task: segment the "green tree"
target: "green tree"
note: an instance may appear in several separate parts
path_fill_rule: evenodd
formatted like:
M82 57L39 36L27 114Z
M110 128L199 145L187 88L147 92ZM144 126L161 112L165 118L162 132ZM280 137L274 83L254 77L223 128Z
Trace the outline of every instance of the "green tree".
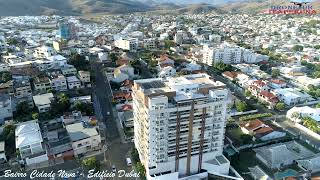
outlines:
M227 71L231 71L232 70L232 66L228 64L225 64L221 62L214 64L214 68L221 72Z
M318 122L310 117L305 117L301 120L303 120L303 125L309 129L315 132L319 132L319 129Z
M320 45L315 45L314 48L316 49L320 49Z
M165 49L170 49L170 47L174 47L175 44L174 41L170 40L166 40L164 41L165 45Z
M236 108L238 112L243 112L247 110L248 106L245 102L241 101L238 101L236 104Z
M3 130L2 134L1 135L1 141L4 141L5 143L5 149L6 155L12 156L15 152L15 126L13 125L6 125Z
M137 162L135 166L140 175L142 179L146 179L145 178L146 173L145 168L142 164L143 163L139 162L138 163Z
M20 103L16 106L16 112L17 116L22 116L26 115L30 113L30 110L29 105L27 101L24 101Z
M50 115L54 117L59 116L70 109L70 105L69 98L65 93L61 93L57 95L57 101L53 102L51 106Z
M82 159L82 163L83 167L89 170L93 169L98 170L100 169L100 164L97 160L95 156L94 157L90 157L83 160Z
M33 112L31 116L33 120L40 118L39 117L39 113L35 112Z
M298 52L302 52L304 48L304 47L300 45L297 45L293 46L292 50Z
M9 38L8 40L7 38L7 44L10 45L17 45L19 43L17 39L13 38Z
M115 53L111 53L110 55L109 53L109 58L112 62L116 62L118 58L116 54Z
M94 109L91 103L87 103L77 102L75 105L75 110L85 113L87 116L91 116L94 115Z
M278 69L273 69L271 73L271 76L275 78L279 76L280 76L280 70Z
M1 75L1 82L7 82L11 80L12 80L12 76L10 72L2 72L0 73Z
M280 111L284 109L285 108L285 104L281 102L280 102L276 104L275 108Z
M74 66L77 70L81 70L86 71L89 69L89 65L90 65L89 61L86 60L85 56L78 54L75 54L71 55L71 56L69 60L69 64L74 65Z
M249 90L245 90L245 96L247 97L251 97L252 94L251 93Z
M319 102L316 106L316 108L320 108L320 104Z

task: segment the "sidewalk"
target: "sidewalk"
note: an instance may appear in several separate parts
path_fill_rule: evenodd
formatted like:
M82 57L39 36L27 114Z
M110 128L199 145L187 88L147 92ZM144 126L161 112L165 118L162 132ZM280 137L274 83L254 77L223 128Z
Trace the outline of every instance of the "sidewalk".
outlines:
M120 134L120 138L122 143L127 143L130 142L126 140L126 137L124 133L123 129L121 125L120 119L118 115L118 113L115 107L111 108L113 109L113 114L115 119L119 134Z

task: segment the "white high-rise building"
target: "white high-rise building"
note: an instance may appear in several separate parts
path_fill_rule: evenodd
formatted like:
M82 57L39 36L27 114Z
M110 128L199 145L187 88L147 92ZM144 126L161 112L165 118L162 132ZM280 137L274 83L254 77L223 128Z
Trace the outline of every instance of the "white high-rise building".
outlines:
M121 49L130 51L131 52L136 52L138 48L139 44L139 42L137 38L131 38L127 39L121 39L114 41L115 48L116 47L117 47Z
M242 52L240 48L238 47L225 47L225 48L217 50L215 53L215 57L214 62L217 63L222 62L226 64L234 64L241 63L241 54Z
M212 66L213 64L213 63L215 56L215 51L213 47L210 47L206 45L204 45L203 48L202 53L203 51L203 56L202 63L206 64L207 65Z
M134 128L134 138L135 146L138 151L141 162L145 167L148 180L171 180L195 178L204 178L210 174L221 176L228 175L229 171L230 163L222 154L225 134L225 128L227 117L227 105L230 100L229 92L223 83L213 80L208 74L195 74L179 77L173 77L165 79L158 78L138 80L134 81L133 94Z

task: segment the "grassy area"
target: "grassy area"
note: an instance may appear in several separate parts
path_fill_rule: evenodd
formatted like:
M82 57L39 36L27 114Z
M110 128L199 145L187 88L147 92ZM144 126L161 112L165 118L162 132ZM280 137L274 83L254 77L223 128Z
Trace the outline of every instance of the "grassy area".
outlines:
M252 143L252 136L248 135L243 133L239 127L236 128L228 129L227 132L228 137L234 142L234 145L239 146L246 144Z

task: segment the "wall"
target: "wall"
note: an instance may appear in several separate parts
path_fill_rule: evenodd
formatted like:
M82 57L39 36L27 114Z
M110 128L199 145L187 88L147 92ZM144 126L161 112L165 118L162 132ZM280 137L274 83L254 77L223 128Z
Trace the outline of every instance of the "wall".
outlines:
M307 133L309 134L307 135L309 135L319 140L320 140L320 135L312 131L306 127L298 123L295 123L295 127L296 127L301 130Z

